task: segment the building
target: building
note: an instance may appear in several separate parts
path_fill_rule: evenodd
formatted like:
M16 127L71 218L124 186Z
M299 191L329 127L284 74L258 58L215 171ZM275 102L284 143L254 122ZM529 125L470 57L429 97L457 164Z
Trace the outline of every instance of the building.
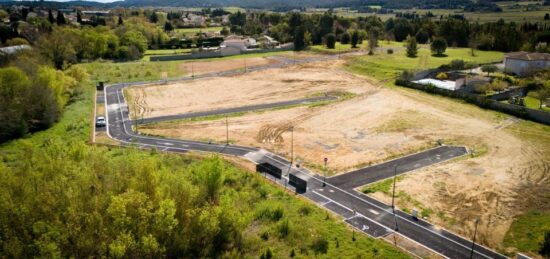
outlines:
M505 54L504 61L504 72L511 73L522 76L531 74L538 71L546 69L550 67L550 54L546 53L535 53L525 52L517 52L509 53Z

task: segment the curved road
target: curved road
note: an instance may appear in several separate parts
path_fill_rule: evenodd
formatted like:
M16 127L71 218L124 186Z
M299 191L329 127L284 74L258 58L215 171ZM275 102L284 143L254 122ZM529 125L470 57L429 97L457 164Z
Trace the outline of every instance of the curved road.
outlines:
M375 237L381 237L396 232L447 258L470 258L472 241L438 228L422 220L414 220L410 215L398 210L393 214L391 206L385 204L354 190L354 188L399 174L468 154L464 147L443 146L394 160L385 163L326 179L303 168L298 168L290 165L290 161L277 155L264 150L244 146L211 144L195 141L180 140L146 136L140 135L133 131L132 126L123 92L124 87L151 84L156 84L160 82L141 82L128 84L115 84L106 86L104 91L107 119L107 133L111 138L120 142L124 145L131 145L142 148L153 148L165 151L183 153L191 150L203 152L209 152L242 157L256 163L262 163L266 162L283 169L284 174L282 178L278 179L266 174L266 177L289 189L295 190L288 182L289 172L307 181L307 188L305 192L300 194L321 206L342 216L345 221L368 235ZM476 245L473 254L473 258L507 258L483 246ZM258 108L253 106L236 108L240 111L251 111ZM208 115L217 114L224 114L228 111L210 111ZM201 77L218 76L222 73L216 73L201 76ZM240 73L236 71L222 72L226 75ZM254 68L254 70L267 69L274 66ZM188 118L193 115L177 115ZM319 61L315 59L301 62ZM190 80L190 78L184 78L180 80Z

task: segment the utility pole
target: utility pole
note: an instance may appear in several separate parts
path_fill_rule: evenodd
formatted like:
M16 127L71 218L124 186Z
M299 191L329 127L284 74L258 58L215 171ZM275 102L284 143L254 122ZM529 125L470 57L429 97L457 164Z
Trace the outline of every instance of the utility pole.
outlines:
M326 179L327 165L328 159L326 156L324 159L324 174L323 187L327 186L326 185Z
M293 136L294 126L292 126L291 129L291 167L293 163L293 157L294 159L293 152Z
M475 224L475 228L474 233L472 245L471 249L470 258L471 259L473 258L475 242L477 231L478 224L480 220L479 218L476 218Z
M228 128L228 117L226 114L226 145L229 145Z
M246 57L244 57L244 73L248 72L247 71Z

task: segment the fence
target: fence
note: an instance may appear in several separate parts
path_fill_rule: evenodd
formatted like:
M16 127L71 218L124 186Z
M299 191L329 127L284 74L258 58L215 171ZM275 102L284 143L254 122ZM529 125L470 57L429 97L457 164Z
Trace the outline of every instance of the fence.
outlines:
M514 116L548 125L550 125L550 113L507 103L502 103L490 97L481 95L477 95L461 91L454 91L438 88L432 85L423 85L400 79L396 80L396 85L402 86L440 95L464 100L469 103L474 104L482 108L494 110L509 114Z

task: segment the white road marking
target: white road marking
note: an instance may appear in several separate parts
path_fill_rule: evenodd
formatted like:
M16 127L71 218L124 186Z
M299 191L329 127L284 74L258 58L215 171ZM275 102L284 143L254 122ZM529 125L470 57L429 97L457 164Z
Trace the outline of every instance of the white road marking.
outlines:
M372 209L369 209L369 213L370 212L376 215L380 215L378 214L380 213Z

